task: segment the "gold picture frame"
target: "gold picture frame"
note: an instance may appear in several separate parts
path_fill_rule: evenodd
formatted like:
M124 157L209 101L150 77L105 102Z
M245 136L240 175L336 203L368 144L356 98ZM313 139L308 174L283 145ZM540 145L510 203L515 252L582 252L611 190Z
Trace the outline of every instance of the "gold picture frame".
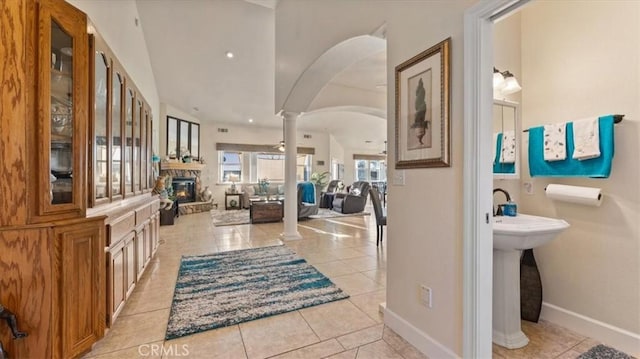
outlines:
M450 37L397 66L395 70L395 169L401 169L439 167L450 167L450 54L451 38Z

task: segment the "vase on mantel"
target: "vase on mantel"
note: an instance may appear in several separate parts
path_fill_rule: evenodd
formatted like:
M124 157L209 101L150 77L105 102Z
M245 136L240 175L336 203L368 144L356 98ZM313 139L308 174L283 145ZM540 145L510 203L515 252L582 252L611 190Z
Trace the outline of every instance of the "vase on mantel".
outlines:
M520 291L521 313L521 319L537 323L540 316L542 300L542 286L540 274L538 270L533 251L533 249L528 249L523 251L520 267Z

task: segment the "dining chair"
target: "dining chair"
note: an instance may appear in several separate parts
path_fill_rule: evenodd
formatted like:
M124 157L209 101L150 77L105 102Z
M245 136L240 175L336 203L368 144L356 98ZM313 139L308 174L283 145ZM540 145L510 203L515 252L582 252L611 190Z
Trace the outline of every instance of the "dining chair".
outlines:
M376 242L376 246L379 246L380 243L382 243L383 235L383 230L387 223L387 219L386 210L382 206L380 198L380 194L375 188L370 188L369 192L374 209L374 212L376 220L376 231L377 235Z

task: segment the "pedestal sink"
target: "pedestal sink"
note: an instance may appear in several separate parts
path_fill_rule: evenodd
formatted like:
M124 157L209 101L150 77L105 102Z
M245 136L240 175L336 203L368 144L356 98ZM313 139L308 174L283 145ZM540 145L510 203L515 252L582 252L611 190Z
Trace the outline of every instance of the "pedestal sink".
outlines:
M520 262L521 250L534 248L548 242L562 231L570 226L565 220L523 214L519 214L515 217L499 216L493 217L493 343L511 349L520 348L528 344L529 340L521 330L520 311Z

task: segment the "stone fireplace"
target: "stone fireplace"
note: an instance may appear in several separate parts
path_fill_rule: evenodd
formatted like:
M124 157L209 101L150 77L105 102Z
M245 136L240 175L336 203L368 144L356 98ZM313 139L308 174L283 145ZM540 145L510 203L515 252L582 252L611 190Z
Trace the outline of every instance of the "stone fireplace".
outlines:
M201 173L205 166L204 164L196 163L168 162L160 162L160 175L167 175L172 177L172 182L173 192L179 205L179 211L181 215L202 212L211 210L216 206L213 200L206 202L202 202L200 198L200 192L202 191L200 179Z
M176 199L180 204L192 202L196 202L196 189L197 177L172 177L172 182L173 192L176 197Z

